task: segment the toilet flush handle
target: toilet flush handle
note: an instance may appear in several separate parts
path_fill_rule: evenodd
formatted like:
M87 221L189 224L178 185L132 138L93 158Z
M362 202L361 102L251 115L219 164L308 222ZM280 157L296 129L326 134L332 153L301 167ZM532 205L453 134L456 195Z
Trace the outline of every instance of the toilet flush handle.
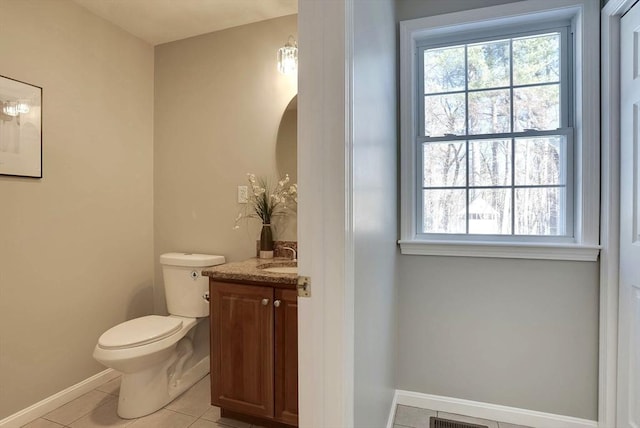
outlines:
M210 301L210 297L209 292L206 292L202 297L208 302Z

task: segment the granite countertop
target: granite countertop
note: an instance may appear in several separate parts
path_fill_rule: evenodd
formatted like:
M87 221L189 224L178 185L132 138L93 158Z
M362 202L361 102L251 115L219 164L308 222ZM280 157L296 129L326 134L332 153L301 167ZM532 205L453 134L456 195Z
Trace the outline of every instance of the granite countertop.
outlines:
M208 268L202 271L202 275L207 276L215 280L245 283L287 286L286 288L295 288L297 281L297 274L289 273L280 273L266 272L261 268L272 266L282 267L287 266L297 266L297 263L287 258L280 258L266 259L252 258L241 262L233 262Z

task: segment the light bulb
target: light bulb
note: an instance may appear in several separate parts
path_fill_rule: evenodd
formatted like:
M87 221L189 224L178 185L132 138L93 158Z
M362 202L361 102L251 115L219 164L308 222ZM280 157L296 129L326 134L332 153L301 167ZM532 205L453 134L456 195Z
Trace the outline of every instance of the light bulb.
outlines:
M18 101L17 104L17 111L22 114L24 114L29 113L30 109L30 108L29 104L25 101Z
M9 116L15 117L16 116L20 113L18 109L18 104L15 102L6 102L3 106L3 110L2 108L3 113Z

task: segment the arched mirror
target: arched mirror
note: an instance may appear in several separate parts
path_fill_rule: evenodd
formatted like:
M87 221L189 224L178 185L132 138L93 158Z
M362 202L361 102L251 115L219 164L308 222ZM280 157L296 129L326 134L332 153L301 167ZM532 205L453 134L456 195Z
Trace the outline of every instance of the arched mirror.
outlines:
M285 174L289 174L291 183L297 183L297 95L292 98L284 111L279 126L276 145L276 159L278 174L282 178ZM297 241L297 216L286 217L286 221L275 221L279 240L288 241Z
M292 98L282 116L278 131L276 150L276 159L278 172L279 176L284 176L284 174L289 174L292 183L297 183L297 95Z

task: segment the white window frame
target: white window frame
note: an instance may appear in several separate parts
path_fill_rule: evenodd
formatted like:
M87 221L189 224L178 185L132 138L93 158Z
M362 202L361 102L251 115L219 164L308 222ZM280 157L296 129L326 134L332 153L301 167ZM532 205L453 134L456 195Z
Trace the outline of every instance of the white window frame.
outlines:
M596 261L599 253L599 184L600 180L599 67L599 0L537 0L518 2L400 22L401 187L401 238L399 242L402 254L567 260ZM563 21L571 21L574 33L573 114L571 120L575 129L573 173L573 238L565 242L538 239L517 241L492 240L474 235L453 238L428 239L417 230L419 171L415 148L418 126L418 94L417 48L425 39L450 37L467 32L476 32L498 27L526 26L538 22Z

